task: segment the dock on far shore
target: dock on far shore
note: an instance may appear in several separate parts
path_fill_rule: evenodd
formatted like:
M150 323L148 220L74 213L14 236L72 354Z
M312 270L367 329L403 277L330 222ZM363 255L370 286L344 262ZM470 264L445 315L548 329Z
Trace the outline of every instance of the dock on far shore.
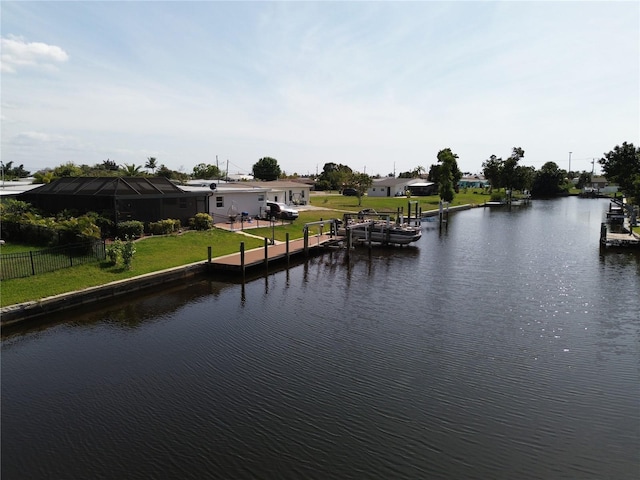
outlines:
M601 248L612 247L640 248L640 236L632 231L630 226L626 225L623 232L612 232L608 226L604 221L601 225L600 243Z

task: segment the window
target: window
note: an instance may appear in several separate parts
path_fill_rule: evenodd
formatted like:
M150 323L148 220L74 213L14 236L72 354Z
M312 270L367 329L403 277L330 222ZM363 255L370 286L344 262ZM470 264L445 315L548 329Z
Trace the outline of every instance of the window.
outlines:
M184 209L188 208L187 207L187 199L185 198L180 198L179 201L179 208Z
M264 202L265 198L265 195L263 194L258 194L258 201L260 202Z
M222 196L217 196L216 199L216 207L219 208L224 207L224 197Z
M293 198L292 194L292 190L289 190L289 202L292 202L292 198Z

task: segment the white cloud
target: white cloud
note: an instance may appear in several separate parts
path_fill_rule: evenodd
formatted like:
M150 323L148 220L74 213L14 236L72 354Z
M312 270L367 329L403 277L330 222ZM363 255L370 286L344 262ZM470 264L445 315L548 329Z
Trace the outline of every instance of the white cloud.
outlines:
M55 68L55 64L63 63L67 61L69 57L67 53L60 47L39 42L27 42L21 37L11 35L1 39L1 48L2 50L0 71L4 73L17 73L18 69L24 67Z

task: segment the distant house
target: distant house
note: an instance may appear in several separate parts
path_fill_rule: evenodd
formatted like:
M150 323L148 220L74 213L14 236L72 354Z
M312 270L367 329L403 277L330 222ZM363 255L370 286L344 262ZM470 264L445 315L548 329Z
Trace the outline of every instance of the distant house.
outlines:
M189 220L197 213L208 213L209 202L208 197L212 195L211 191L205 192L186 192L164 177L141 177L65 177L31 190L20 193L17 198L30 203L35 207L48 214L55 214L64 210L71 210L82 214L92 211L110 218L116 222L135 220L146 222L153 222L165 219L179 219L183 225L187 225Z
M367 195L371 197L389 197L404 196L407 190L410 186L425 183L421 178L406 178L386 177L379 179L374 179L372 186L367 190Z
M619 186L610 184L604 176L592 176L591 181L586 183L583 187L583 193L593 193L606 194L617 193L619 190Z
M434 195L438 193L438 187L437 183L422 180L409 184L407 187L412 196L427 196Z
M604 189L607 185L608 187L608 182L606 178L603 176L594 176L596 175L592 176L591 181L586 183L585 186L595 189L599 190Z
M458 188L487 188L490 186L490 182L482 176L478 175L473 176L469 176L463 177L458 181Z
M18 195L24 192L32 190L37 188L42 187L42 184L33 184L34 178L29 178L25 179L6 181L0 181L0 199L13 198L17 198L17 194Z

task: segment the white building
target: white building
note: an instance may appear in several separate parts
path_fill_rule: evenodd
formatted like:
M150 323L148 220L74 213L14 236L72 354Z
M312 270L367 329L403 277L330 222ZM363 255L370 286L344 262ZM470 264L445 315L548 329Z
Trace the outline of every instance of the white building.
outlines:
M245 213L250 217L262 216L266 208L266 201L282 202L288 205L305 205L309 202L310 186L302 183L285 181L261 182L245 182L247 181L225 183L214 180L193 180L186 186L179 186L186 191L198 191L209 192L209 212L216 223L228 221L230 216L236 216Z
M404 196L409 186L417 184L426 183L421 178L404 178L386 177L379 179L374 179L372 185L368 190L367 194L371 197L389 197Z

